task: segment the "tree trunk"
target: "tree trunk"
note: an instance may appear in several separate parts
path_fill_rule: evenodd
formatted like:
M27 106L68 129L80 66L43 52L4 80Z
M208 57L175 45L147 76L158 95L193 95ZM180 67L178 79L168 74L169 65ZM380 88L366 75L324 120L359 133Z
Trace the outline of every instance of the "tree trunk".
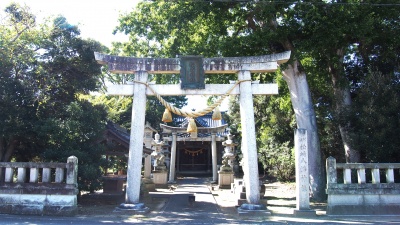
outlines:
M338 118L339 122L339 130L341 135L343 146L344 146L346 162L349 163L353 163L360 162L360 156L359 152L354 148L353 143L351 139L351 123L349 120L348 113L351 107L352 102L351 100L350 89L348 80L344 77L343 72L343 60L344 54L342 49L340 49L336 52L340 61L336 63L338 63L336 67L333 64L329 65L329 71L331 74L333 86L335 102L336 106L336 114Z
M5 138L1 138L0 141L0 162L9 162L14 151L16 146L17 146L18 140L14 138L12 138L7 144L7 142Z
M302 128L307 130L307 134L309 150L309 162L310 184L311 189L310 192L315 200L321 200L325 199L325 179L324 166L323 166L317 129L315 112L313 106L310 92L305 73L299 69L301 66L299 60L294 60L283 72L284 78L288 85L293 108L295 113L297 125L298 128Z

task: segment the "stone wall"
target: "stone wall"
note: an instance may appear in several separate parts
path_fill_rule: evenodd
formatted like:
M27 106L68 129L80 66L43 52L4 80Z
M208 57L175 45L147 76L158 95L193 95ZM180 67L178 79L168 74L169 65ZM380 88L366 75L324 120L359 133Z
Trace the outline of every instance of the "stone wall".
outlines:
M328 195L327 215L400 215L400 185L399 181L395 182L394 171L399 172L400 163L336 163L335 158L329 157L326 162L327 178L327 187L326 192ZM343 177L338 182L338 171L343 171ZM357 181L352 183L352 178Z
M0 213L9 214L51 215L69 216L75 214L77 210L77 197L78 191L77 184L78 160L75 156L71 156L66 163L43 163L21 162L0 162Z

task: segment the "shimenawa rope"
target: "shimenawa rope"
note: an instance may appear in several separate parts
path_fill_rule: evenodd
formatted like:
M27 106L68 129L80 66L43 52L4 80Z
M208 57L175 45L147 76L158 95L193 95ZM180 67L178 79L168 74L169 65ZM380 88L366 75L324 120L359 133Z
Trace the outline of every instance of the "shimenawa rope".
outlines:
M221 98L216 101L216 102L204 109L199 111L184 111L180 109L175 107L166 101L157 93L154 90L148 83L139 81L134 81L134 82L146 85L155 95L160 102L170 111L176 114L181 116L194 118L202 116L212 111L218 106L222 103L222 102L239 83L246 81L252 81L250 80L239 80L235 82L235 84L224 94L223 94Z

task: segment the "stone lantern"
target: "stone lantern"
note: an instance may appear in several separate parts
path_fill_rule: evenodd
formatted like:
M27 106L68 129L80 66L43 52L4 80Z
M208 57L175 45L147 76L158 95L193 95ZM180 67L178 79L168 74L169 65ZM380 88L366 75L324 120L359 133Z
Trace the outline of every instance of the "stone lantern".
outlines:
M222 164L224 164L220 167L220 171L218 173L218 183L220 188L230 188L232 183L234 182L233 161L235 156L234 149L234 147L238 144L234 143L232 139L234 135L230 134L229 133L227 137L228 139L221 144L226 147L223 149L225 150L223 155L222 158Z
M152 142L153 150L154 150L152 154L150 155L153 157L154 161L154 171L161 171L166 170L165 161L165 156L163 153L162 148L165 142L160 140L160 136L157 132L155 135L155 139Z
M152 156L154 160L153 181L155 184L166 184L167 182L167 169L165 165L165 156L163 153L162 148L164 144L164 141L160 140L160 136L157 132L154 139L151 144L153 147L154 152L150 155Z
M150 126L149 122L146 122L144 130L144 141L143 141L146 148L151 148L153 139L153 134L158 132L156 131L158 130L156 130Z
M146 122L144 130L144 138L143 140L145 149L146 148L151 149L153 138L153 133L155 133L158 131L156 130L150 126L149 122ZM147 154L143 154L144 160L145 158L144 174L144 178L146 179L150 179L151 173L151 155Z
M224 160L227 160L228 165L233 169L235 165L235 155L236 157L235 150L235 146L237 146L237 144L233 142L232 138L235 136L231 134L228 134L227 137L229 139L221 143L223 144L221 145L225 146L224 151L224 153L222 157L223 159L223 163L224 165Z

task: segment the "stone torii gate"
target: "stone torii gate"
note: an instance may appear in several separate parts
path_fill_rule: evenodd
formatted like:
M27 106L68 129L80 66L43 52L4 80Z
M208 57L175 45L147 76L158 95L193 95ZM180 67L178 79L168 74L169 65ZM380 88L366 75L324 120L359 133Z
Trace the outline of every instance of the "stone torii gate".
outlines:
M206 84L196 89L191 89L178 84L166 85L148 84L148 74L177 74L181 73L181 65L182 63L180 58L140 58L115 56L95 53L95 59L101 64L108 66L109 71L114 73L135 74L134 83L130 85L116 85L108 88L108 94L113 95L133 95L132 118L127 177L126 204L139 204L141 173L141 163L142 155L145 119L146 95L154 95L153 90L161 96L165 95L169 96L178 95L224 95L232 86L232 84ZM278 88L277 84L260 84L255 81L251 81L251 73L258 73L273 72L278 69L278 65L287 62L290 57L290 51L277 54L261 56L245 57L202 58L201 67L205 74L237 74L240 82L230 93L230 95L239 95L240 109L242 129L242 143L244 180L246 189L246 196L248 204L258 204L260 199L258 165L253 102L253 95L267 95L278 94ZM189 79L196 79L199 77L189 77Z

